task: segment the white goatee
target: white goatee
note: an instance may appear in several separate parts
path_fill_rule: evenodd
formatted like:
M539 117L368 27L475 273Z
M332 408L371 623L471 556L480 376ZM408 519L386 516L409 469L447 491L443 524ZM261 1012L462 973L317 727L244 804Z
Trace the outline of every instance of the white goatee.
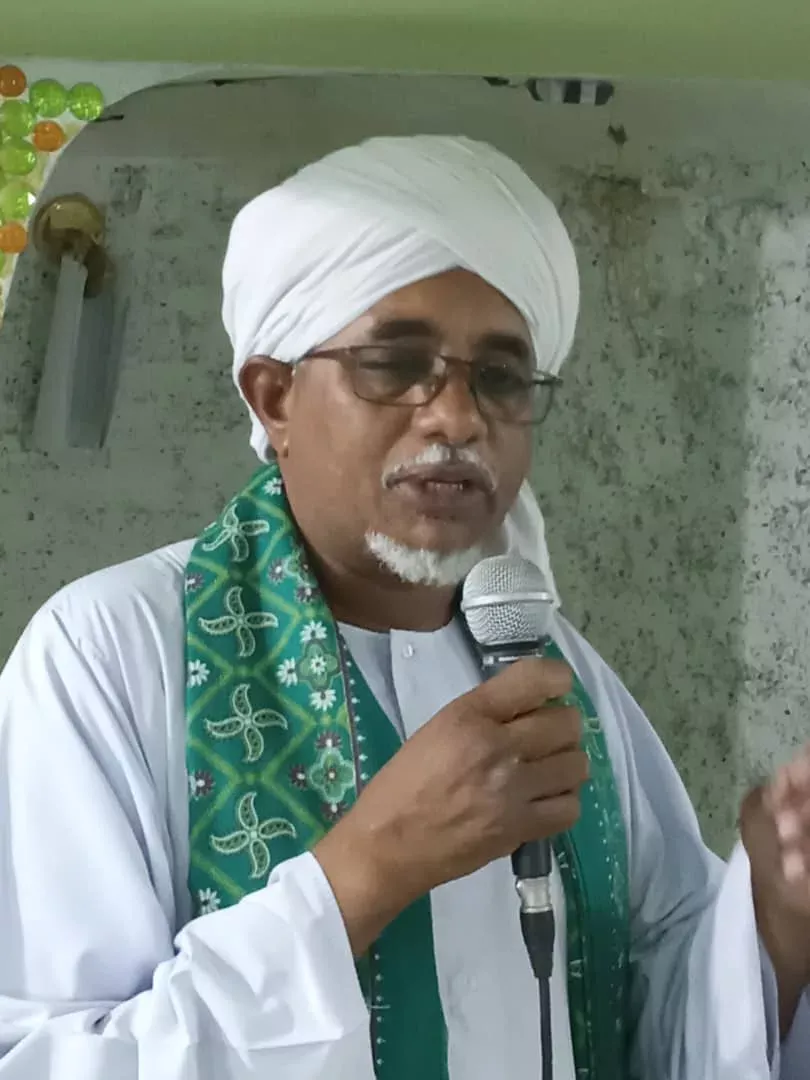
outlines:
M371 532L366 535L367 548L384 568L407 584L440 587L456 586L461 583L473 567L485 557L484 547L478 545L459 551L445 553L422 548L411 548L380 533Z

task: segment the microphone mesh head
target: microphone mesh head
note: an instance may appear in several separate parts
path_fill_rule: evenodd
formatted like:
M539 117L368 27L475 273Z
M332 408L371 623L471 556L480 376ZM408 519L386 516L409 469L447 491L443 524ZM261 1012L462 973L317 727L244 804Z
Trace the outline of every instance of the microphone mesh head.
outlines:
M461 607L474 640L481 646L493 647L541 640L548 635L553 609L553 599L540 568L516 553L507 553L482 560L469 573L463 587Z

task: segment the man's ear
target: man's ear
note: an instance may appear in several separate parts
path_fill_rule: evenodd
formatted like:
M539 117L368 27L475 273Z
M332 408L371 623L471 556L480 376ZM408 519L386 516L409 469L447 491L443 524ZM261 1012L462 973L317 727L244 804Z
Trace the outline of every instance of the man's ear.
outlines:
M253 356L244 364L239 376L239 385L246 400L260 420L267 434L269 441L277 456L282 457L286 454L293 382L293 366L262 356Z

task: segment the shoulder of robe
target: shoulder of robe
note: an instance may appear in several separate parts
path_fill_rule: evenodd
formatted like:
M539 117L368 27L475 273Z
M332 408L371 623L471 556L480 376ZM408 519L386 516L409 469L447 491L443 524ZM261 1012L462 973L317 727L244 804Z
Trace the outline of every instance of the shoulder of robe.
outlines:
M162 644L183 635L184 619L183 602L186 564L193 547L193 541L183 541L160 549L127 562L100 570L67 585L47 601L32 619L18 647L46 651L58 639L67 640L78 649L100 657L116 654L124 660L133 647L140 652L152 642L163 652Z
M582 680L587 683L595 674L602 674L610 670L605 662L588 641L560 612L556 610L550 630L552 636L563 654Z

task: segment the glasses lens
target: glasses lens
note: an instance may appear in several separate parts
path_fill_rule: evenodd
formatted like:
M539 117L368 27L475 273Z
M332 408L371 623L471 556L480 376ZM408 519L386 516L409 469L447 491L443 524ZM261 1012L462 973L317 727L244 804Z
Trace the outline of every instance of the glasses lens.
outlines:
M409 405L423 404L430 396L435 380L433 350L425 344L416 342L358 348L352 351L354 389L358 396L372 402Z
M512 423L529 424L541 423L547 416L553 400L553 383L537 383L527 371L524 362L508 357L493 356L479 359L473 366L473 380L475 392L482 409L492 417Z

